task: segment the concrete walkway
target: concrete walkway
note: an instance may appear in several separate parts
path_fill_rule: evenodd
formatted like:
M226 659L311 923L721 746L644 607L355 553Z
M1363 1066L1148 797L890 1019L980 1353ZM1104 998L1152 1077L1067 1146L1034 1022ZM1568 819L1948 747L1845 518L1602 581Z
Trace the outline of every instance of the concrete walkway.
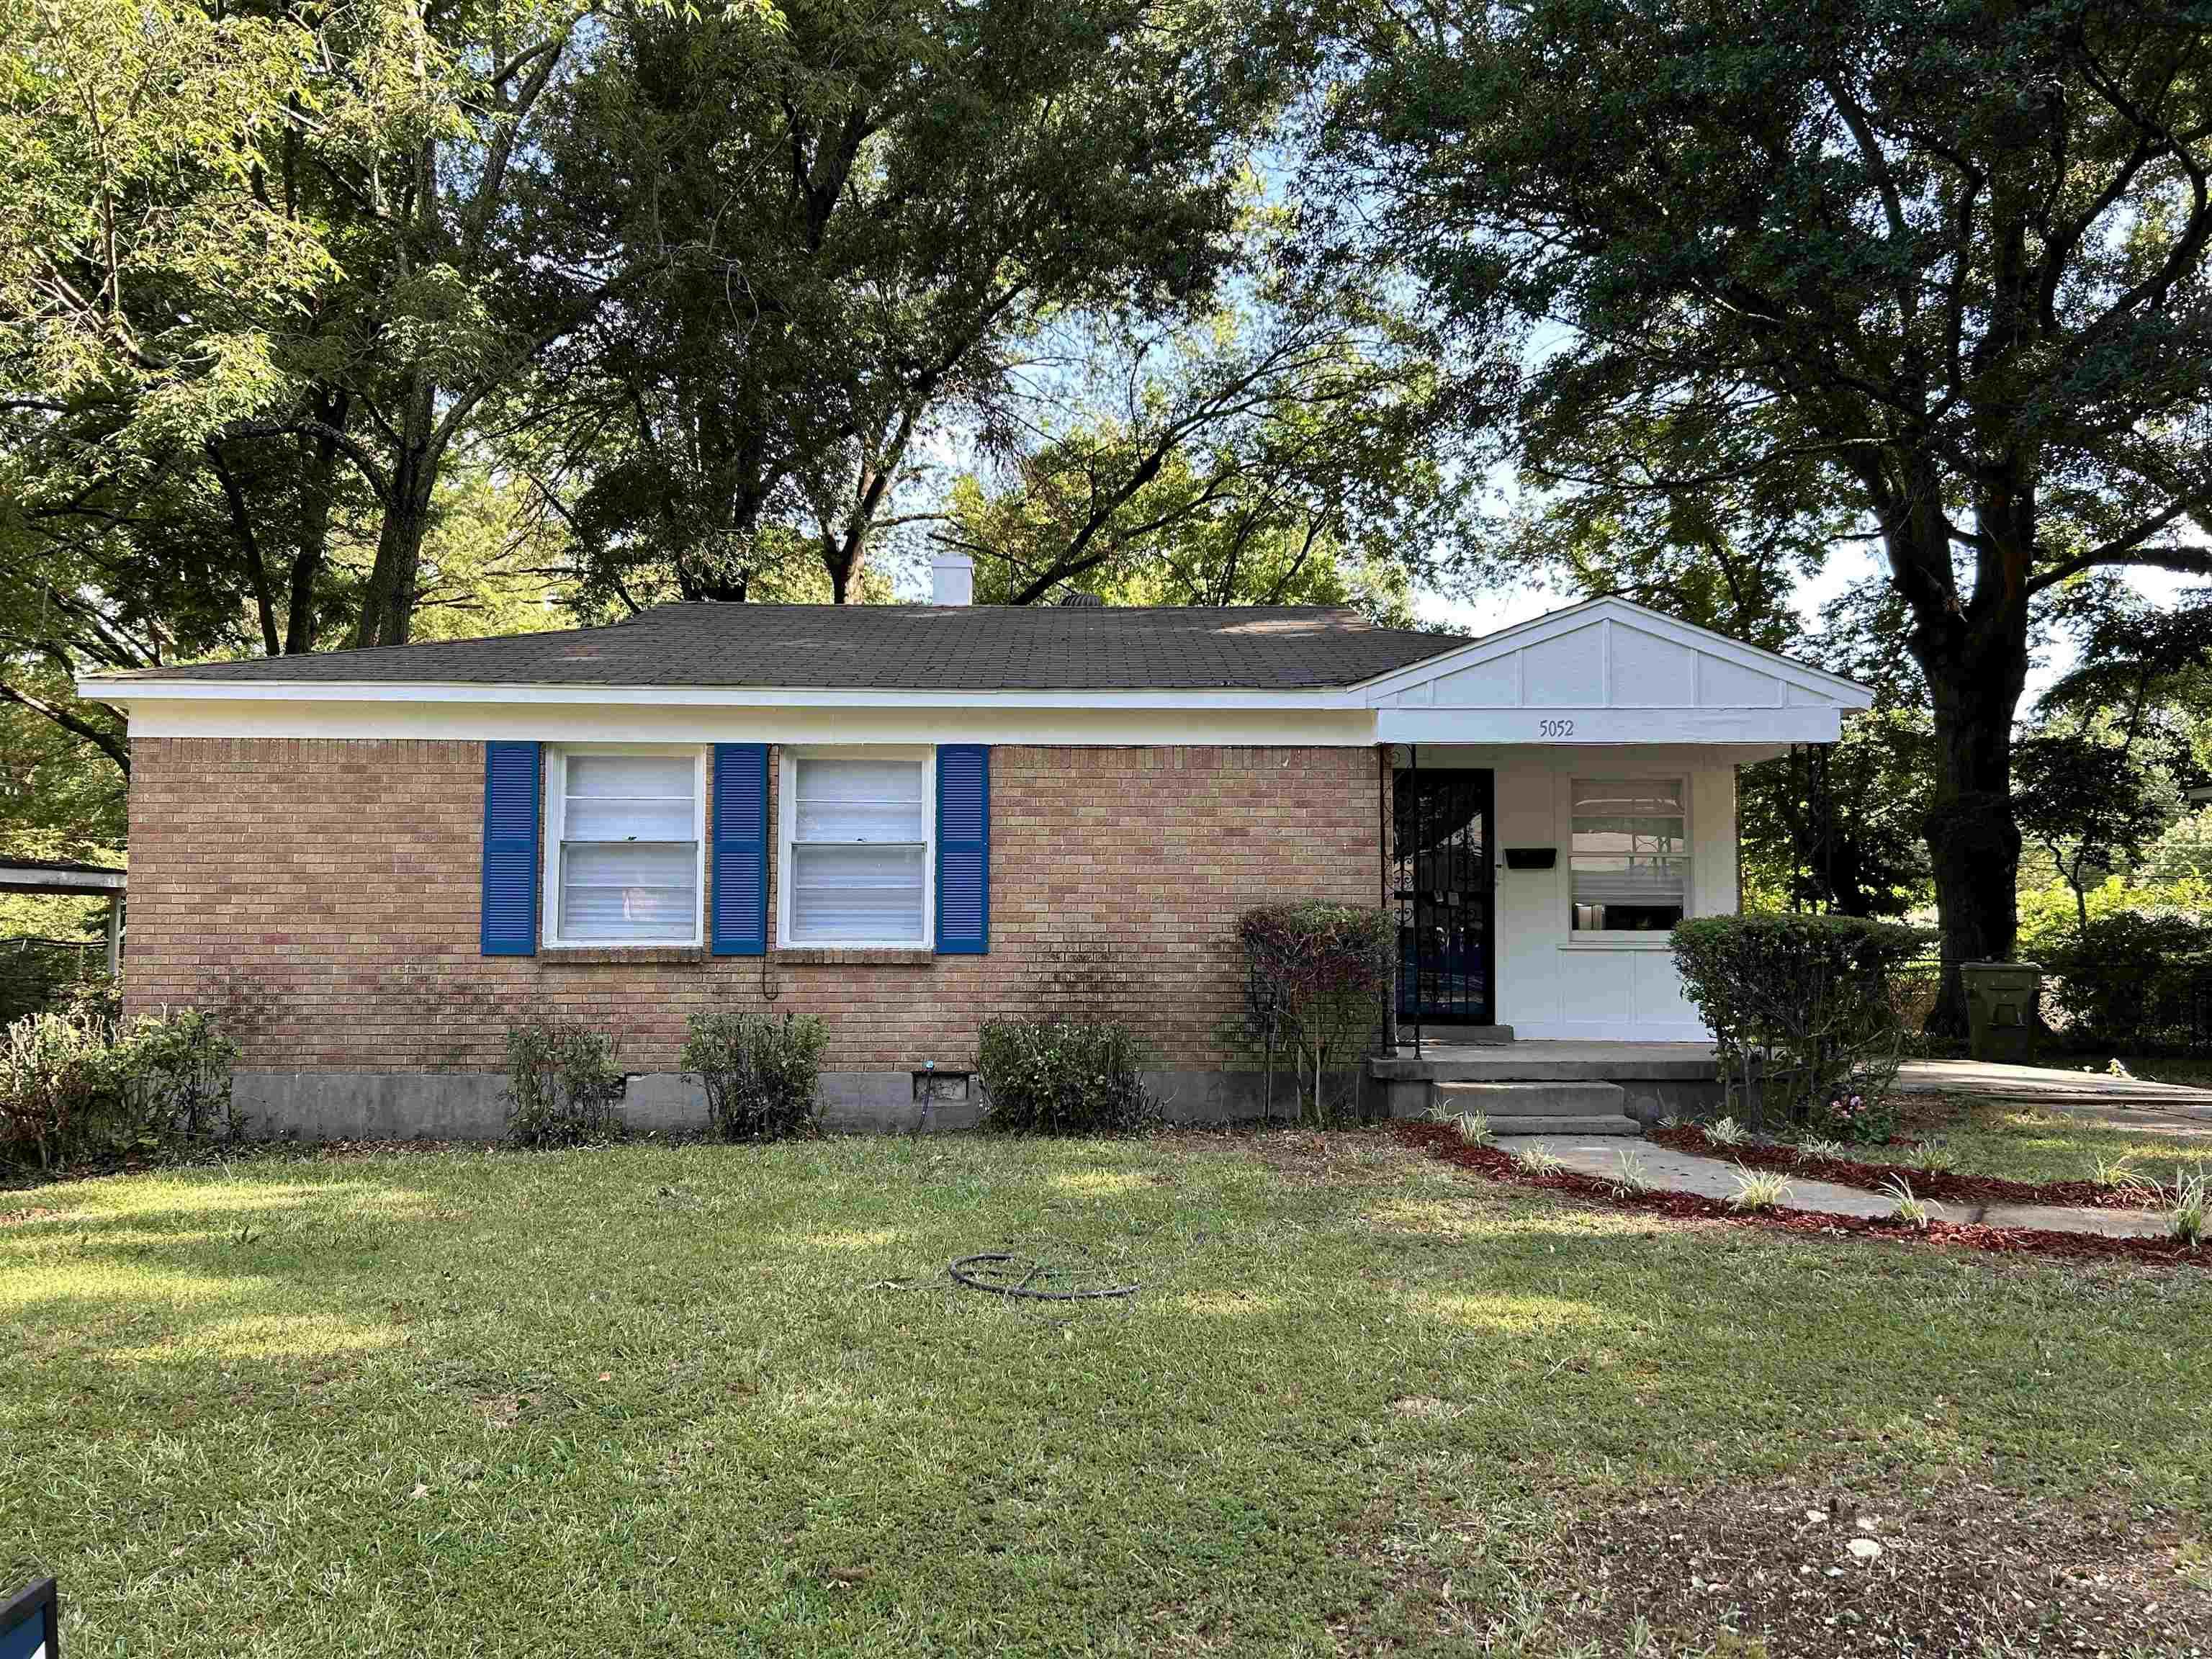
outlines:
M1623 1151L1640 1159L1643 1179L1654 1188L1686 1193L1725 1201L1738 1190L1738 1166L1724 1160L1645 1142L1601 1137L1523 1136L1498 1138L1495 1145L1510 1153L1533 1146L1546 1150L1579 1172L1607 1179L1620 1175ZM1932 1216L1943 1221L2124 1237L2166 1237L2170 1224L2163 1214L2148 1212L2037 1206L1976 1206L1928 1201ZM1783 1207L1875 1218L1887 1218L1895 1202L1883 1194L1856 1188L1790 1176L1790 1193Z
M2105 1073L1957 1060L1906 1060L1899 1068L1896 1087L1905 1092L1951 1094L2025 1105L2095 1120L2122 1127L2155 1127L2184 1134L2212 1136L2212 1090L2112 1076Z

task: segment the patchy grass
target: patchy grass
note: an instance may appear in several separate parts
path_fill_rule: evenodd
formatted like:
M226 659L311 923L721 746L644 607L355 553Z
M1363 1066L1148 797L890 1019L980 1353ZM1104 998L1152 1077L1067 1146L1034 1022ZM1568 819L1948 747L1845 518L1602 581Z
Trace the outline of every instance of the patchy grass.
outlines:
M1912 1141L1937 1139L1960 1172L2031 1182L2094 1179L2100 1164L2128 1158L2139 1173L2169 1187L2178 1163L2185 1170L2212 1167L2212 1133L2183 1133L2156 1125L2119 1127L2104 1120L1997 1102L1943 1095L1899 1097L1899 1134ZM1851 1148L1851 1155L1864 1160L1912 1165L1915 1152L1910 1146Z
M2077 1626L2130 1642L2212 1617L2204 1540L2212 1535L2212 1276L2028 1263L1656 1222L1474 1181L1376 1134L1283 1133L1112 1143L886 1139L302 1160L72 1183L0 1200L0 1576L61 1575L70 1651L140 1655L1272 1652L1705 1651L1771 1627L1781 1650L1851 1650L1855 1619L1818 1620L1743 1576L1717 1592L1657 1510L1713 1516L1698 1564L1763 1537L1762 1507L1862 1502L1899 1529L1875 1567L1815 1537L1824 1596L1943 1651L1962 1607L1904 1588L1980 1540L1950 1517L1995 1518L2026 1561L2094 1531L2100 1587ZM946 1261L994 1249L1030 1251L1142 1283L1127 1302L1030 1306L951 1287ZM1994 1589L1980 1628L2030 1645L2059 1583Z

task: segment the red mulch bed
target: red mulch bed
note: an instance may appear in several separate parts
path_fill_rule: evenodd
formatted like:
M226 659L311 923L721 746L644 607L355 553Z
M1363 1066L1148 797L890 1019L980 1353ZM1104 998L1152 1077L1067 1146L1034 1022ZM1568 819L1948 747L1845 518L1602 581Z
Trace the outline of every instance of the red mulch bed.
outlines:
M1949 1203L2027 1205L2129 1209L2146 1208L2141 1195L2083 1180L2037 1183L1956 1172L1926 1171L1905 1164L1865 1163L1848 1158L1800 1158L1790 1147L1748 1143L1726 1147L1711 1140L1698 1125L1679 1125L1671 1128L1647 1127L1646 1138L1681 1152L1718 1157L1756 1168L1801 1175L1810 1179L1875 1190L1899 1176L1908 1181L1916 1197Z
M2166 1238L2118 1237L2046 1230L2009 1228L1934 1220L1920 1229L1887 1220L1805 1210L1738 1211L1719 1200L1680 1192L1620 1190L1612 1181L1572 1170L1532 1175L1498 1147L1464 1144L1449 1125L1401 1121L1389 1125L1391 1133L1438 1158L1498 1181L1558 1191L1624 1209L1680 1219L1719 1222L1808 1235L1845 1235L1959 1247L2007 1255L2045 1255L2212 1268L2212 1250L2193 1249Z

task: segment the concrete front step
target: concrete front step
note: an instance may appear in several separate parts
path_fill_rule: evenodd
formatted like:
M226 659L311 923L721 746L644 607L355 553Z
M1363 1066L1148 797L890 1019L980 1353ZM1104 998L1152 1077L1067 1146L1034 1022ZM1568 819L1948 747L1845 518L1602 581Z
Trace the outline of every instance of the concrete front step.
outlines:
M1516 1136L1641 1137L1643 1128L1638 1121L1624 1114L1607 1115L1538 1115L1490 1116L1488 1122L1493 1138L1501 1139Z
M1482 1110L1494 1121L1501 1117L1599 1116L1626 1114L1626 1093L1619 1085L1598 1079L1530 1079L1492 1081L1439 1080L1434 1086L1435 1099L1452 1113Z
M1620 1085L1594 1079L1480 1082L1449 1081L1434 1085L1435 1103L1450 1115L1482 1111L1493 1135L1521 1134L1640 1135L1641 1125L1626 1112L1626 1093Z

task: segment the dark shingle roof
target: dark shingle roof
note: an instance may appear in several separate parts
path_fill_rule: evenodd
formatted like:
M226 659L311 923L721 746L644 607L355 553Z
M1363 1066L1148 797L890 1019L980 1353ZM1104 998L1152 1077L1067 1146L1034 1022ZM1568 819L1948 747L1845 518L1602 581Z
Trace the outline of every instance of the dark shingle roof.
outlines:
M655 685L956 690L1231 688L1284 690L1347 686L1463 644L1459 636L1377 628L1348 607L853 606L682 603L660 605L619 623L598 628L164 668L121 678L301 683Z

